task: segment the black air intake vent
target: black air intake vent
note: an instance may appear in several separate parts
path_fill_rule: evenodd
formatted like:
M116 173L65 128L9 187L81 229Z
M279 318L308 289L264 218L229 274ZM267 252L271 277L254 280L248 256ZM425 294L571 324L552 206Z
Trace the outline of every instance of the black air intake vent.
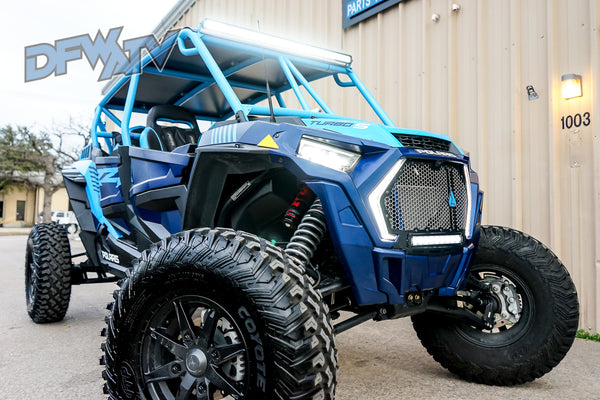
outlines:
M411 135L399 133L393 133L394 137L405 147L412 148L448 152L450 149L451 142L441 139L431 137L416 135Z

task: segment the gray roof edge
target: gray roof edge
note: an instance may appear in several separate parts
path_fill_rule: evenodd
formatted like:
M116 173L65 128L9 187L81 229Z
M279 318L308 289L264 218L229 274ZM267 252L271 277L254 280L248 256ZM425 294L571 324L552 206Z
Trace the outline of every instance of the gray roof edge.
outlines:
M179 0L167 14L162 19L152 32L157 39L161 39L185 14L196 2L198 0ZM113 86L117 83L121 76L113 76L103 87L101 91L102 96L106 95Z
M198 0L179 0L167 14L154 29L152 32L157 38L161 39L187 12L196 2Z

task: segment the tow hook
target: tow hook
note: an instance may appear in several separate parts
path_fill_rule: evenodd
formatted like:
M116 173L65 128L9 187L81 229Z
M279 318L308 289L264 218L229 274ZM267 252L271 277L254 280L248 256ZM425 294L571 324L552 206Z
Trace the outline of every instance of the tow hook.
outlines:
M406 298L408 303L412 304L413 305L421 305L423 301L423 296L418 292L408 292Z

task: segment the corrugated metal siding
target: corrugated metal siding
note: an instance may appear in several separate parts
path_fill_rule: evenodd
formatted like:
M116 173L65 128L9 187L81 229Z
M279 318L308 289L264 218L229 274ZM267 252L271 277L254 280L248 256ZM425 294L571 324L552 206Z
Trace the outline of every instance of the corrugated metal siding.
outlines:
M197 0L177 25L196 27L202 18L211 17L255 29L259 20L263 31L329 48L342 50L353 55L355 69L398 126L448 134L472 155L473 166L478 172L486 194L484 223L511 226L531 234L550 246L560 257L573 275L581 300L581 327L600 332L600 124L596 123L600 115L600 97L600 2L593 0L462 0L407 0L344 31L341 27L341 1L303 0ZM560 76L567 73L583 75L583 98L567 100L561 99ZM376 120L372 112L360 107L351 96L330 100L331 107L340 113ZM590 111L592 124L569 130L561 128L561 117ZM532 85L540 97L536 100L528 101L526 85ZM451 12L452 3L461 4L458 12ZM326 99L331 88L321 87ZM440 15L439 22L432 21L432 13Z

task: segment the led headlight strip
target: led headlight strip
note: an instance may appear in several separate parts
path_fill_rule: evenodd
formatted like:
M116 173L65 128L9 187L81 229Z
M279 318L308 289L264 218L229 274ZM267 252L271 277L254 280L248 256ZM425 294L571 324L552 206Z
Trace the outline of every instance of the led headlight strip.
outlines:
M388 172L375 187L368 196L368 201L378 229L380 238L385 241L392 241L396 240L397 236L389 233L381 205L381 199L386 189L391 183L398 173L403 164L406 159L401 159L396 162Z
M466 164L464 165L465 181L467 192L467 211L465 229L465 236L468 240L472 237L471 233L472 225L472 203L473 203L472 199L472 195L470 173L469 168Z

